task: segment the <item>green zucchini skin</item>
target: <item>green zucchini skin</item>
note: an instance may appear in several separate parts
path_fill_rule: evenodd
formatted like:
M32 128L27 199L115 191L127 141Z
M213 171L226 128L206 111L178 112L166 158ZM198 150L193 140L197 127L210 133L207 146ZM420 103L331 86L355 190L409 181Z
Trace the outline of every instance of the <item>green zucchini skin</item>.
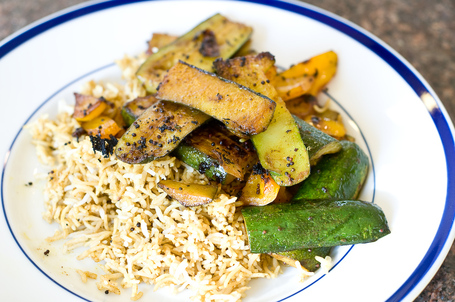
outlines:
M173 42L163 47L157 52L149 56L145 62L140 67L137 72L138 79L142 82L149 93L156 93L157 86L162 80L167 71L180 60L184 60L188 63L208 71L213 71L212 63L216 58L220 57L225 59L230 57L248 41L252 33L252 28L242 24L234 22L219 14L215 14L186 33ZM219 54L215 56L207 56L200 52L204 45L200 34L209 29L217 39L219 46Z
M241 209L244 218L248 234L251 253L274 253L302 249L322 247L328 247L373 242L390 233L386 218L381 208L372 203L356 200L319 200L302 203L275 204L262 207L248 207Z
M285 257L290 260L295 261L299 261L302 267L306 268L308 271L313 272L320 268L320 262L315 259L316 255L317 256L324 258L330 254L332 247L321 247L317 248L307 249L302 249L283 252L275 253L278 255L277 259L282 260L278 258ZM274 256L274 252L270 255Z
M183 142L173 151L172 155L179 159L199 172L199 173L204 174L211 180L218 181L216 182L224 183L228 174L226 172L216 161L211 158L206 154L198 150L194 147Z
M349 141L340 141L342 148L338 153L324 156L312 169L310 176L305 180L297 191L291 202L319 199L323 200L328 199L356 199L362 187L368 171L369 165L369 161L367 156L360 148L357 144Z
M310 125L293 114L293 117L298 126L301 137L307 149L310 160L310 165L313 166L321 159L323 155L336 153L341 150L342 146L340 142L336 139L314 127Z

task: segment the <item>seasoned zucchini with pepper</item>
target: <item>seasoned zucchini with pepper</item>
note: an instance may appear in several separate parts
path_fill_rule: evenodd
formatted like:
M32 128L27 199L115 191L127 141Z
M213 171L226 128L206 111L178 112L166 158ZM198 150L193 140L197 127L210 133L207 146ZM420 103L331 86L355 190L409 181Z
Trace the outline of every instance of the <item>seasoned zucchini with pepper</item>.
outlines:
M131 164L145 163L166 155L176 148L183 138L210 118L209 116L197 110L179 104L167 102L158 102L150 107L131 125L118 142L115 152L118 159L124 162Z
M196 130L186 137L182 143L182 147L179 146L175 151L176 157L188 164L202 173L209 172L205 174L211 179L223 182L228 174L236 178L243 180L246 173L252 170L253 166L257 160L257 155L250 141L246 141L242 143L220 123L216 121L212 121ZM201 154L196 156L195 151ZM202 161L196 159L201 157Z
M229 58L249 39L252 32L252 28L242 24L231 21L218 13L203 22L173 42L163 47L157 52L149 56L137 72L137 76L144 84L149 93L155 93L158 85L166 74L166 72L180 60L183 60L204 70L212 71L212 63L217 57Z
M130 126L145 110L158 101L154 95L149 95L144 97L139 97L133 100L128 102L122 107L121 114L127 126Z
M340 141L342 148L338 153L324 156L312 169L312 173L302 184L293 198L292 202L300 201L304 202L310 199L356 199L362 187L368 171L369 163L367 155L360 149L358 145L353 142L345 141Z
M295 116L294 115L294 119L299 127L300 134L304 143L307 148L310 160L310 165L313 166L321 159L323 155L336 153L341 150L342 144L336 139L321 131Z
M301 249L347 245L372 242L390 233L386 218L381 208L372 203L355 200L335 200L310 200L300 203L274 204L261 207L246 207L241 210L246 224L250 247L252 253L274 253Z
M275 110L276 105L274 101L245 87L183 62L179 62L171 68L160 85L156 97L161 100L171 101L183 104L199 110L223 122L228 129L239 137L247 138L252 135L260 133L266 130L269 125Z
M239 83L266 96L275 101L277 105L271 122L267 130L259 134L251 136L251 139L256 149L262 166L269 171L275 181L281 186L289 186L294 185L304 180L310 174L310 167L308 153L300 135L297 125L285 104L278 95L274 87L269 82L265 74L266 71L274 66L275 60L273 56L269 53L262 53L255 56L249 56L230 59L225 61L219 59L214 62L216 72L221 76Z

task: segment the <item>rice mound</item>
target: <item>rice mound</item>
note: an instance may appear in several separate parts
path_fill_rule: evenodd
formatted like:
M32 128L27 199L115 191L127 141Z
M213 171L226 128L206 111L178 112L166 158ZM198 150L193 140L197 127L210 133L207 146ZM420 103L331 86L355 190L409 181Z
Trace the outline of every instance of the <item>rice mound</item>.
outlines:
M255 278L275 278L282 270L277 260L266 255L250 253L243 218L236 198L223 193L208 205L188 208L169 198L156 184L162 179L169 179L192 183L208 184L207 178L175 158L167 156L143 165L130 165L117 160L114 154L107 158L92 149L91 142L87 136L76 139L71 135L79 125L71 116L72 106L63 104L55 121L44 115L29 126L40 162L51 169L46 178L45 193L45 211L42 217L49 223L58 223L60 228L48 241L65 240L64 247L65 252L70 252L79 247L85 247L84 251L76 257L80 260L88 257L100 263L105 273L97 282L98 289L120 295L120 288L131 288L131 300L138 300L143 294L137 286L141 283L154 284L154 290L170 285L177 293L188 287L194 292L192 301L240 301L248 287L248 282ZM144 58L143 54L136 58L127 56L117 62L121 69L125 83L121 84L88 82L82 89L81 93L104 98L118 106L136 97L145 95L145 91L134 75ZM83 281L89 278L97 278L96 274L77 270Z

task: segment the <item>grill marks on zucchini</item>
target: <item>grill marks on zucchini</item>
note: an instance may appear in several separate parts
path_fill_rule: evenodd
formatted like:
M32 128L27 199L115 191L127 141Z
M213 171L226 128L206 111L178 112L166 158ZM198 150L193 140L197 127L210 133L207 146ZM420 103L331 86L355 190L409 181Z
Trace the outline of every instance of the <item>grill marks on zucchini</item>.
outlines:
M197 109L219 120L232 132L238 136L245 138L265 131L269 125L275 110L276 105L274 101L264 96L234 82L219 77L214 74L190 65L181 61L171 68L160 85L156 96L158 99L171 101L183 104Z
M171 43L159 49L159 51L149 56L149 57L138 70L137 76L144 84L149 93L155 93L158 85L166 74L168 69L175 65L179 60L183 60L204 70L212 71L212 63L217 57L228 58L232 56L249 38L252 32L252 28L243 24L230 21L225 17L219 14L216 14L198 25L194 28Z
M269 53L261 53L256 56L237 57L226 61L218 59L214 62L215 70L220 76L239 83L270 98L277 104L275 110L272 120L266 131L252 136L251 139L256 149L262 166L269 171L276 183L282 186L289 186L294 185L304 180L310 174L310 167L308 153L300 135L299 130L285 103L278 95L275 89L267 78L265 72L274 66L275 60L273 56Z
M145 163L166 155L176 148L182 139L188 134L209 119L210 117L200 111L178 104L166 102L158 102L150 107L134 122L120 139L115 152L118 159L124 162L131 164Z

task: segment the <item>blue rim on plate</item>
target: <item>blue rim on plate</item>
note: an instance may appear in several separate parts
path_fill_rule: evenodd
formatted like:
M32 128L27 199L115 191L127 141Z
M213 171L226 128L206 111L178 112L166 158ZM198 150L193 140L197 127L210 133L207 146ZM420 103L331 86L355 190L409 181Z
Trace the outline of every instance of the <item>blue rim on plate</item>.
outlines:
M316 10L310 6L302 3L293 3L271 0L260 1L256 0L237 0L239 1L260 4L296 13L322 23L352 38L370 50L383 60L399 74L422 100L432 119L439 134L445 155L447 172L447 189L444 210L436 235L422 260L405 282L386 301L399 301L408 296L411 292L425 277L443 251L451 232L455 215L455 206L450 203L455 199L455 190L448 185L455 179L455 151L454 140L449 120L445 115L438 99L429 87L416 72L412 70L409 64L399 57L381 41L372 35L334 15L330 15L321 10ZM12 37L0 46L0 59L27 41L52 28L69 21L88 14L123 5L134 3L154 0L135 0L131 1L121 0L112 0L87 5L82 7L77 7L71 11L63 13L49 20L44 21ZM86 301L86 299L65 288L69 292ZM3 204L3 189L2 192L2 201L3 211L6 219L5 208ZM298 293L297 292L281 300L282 301ZM42 270L37 267L41 272L47 276ZM2 173L4 174L5 164ZM25 255L30 259L21 248ZM60 286L57 282L52 280Z

